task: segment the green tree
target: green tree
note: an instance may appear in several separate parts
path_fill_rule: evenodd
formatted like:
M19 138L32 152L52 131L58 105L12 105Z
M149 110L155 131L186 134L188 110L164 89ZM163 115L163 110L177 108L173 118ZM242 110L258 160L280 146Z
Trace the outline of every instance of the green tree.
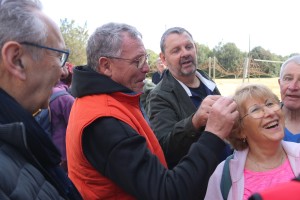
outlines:
M280 64L271 62L272 61L280 60L279 59L277 55L273 54L268 50L266 50L260 46L257 46L250 51L250 55L252 59L257 59L262 61L257 62L258 66L259 66L260 70L269 76L273 77L277 75L278 77Z
M215 47L213 51L220 65L226 69L231 72L235 72L238 71L238 68L242 67L245 58L245 54L238 49L234 43L227 43L223 45L221 44L223 43L219 43L219 46Z
M197 61L198 67L203 65L207 63L209 58L210 57L212 56L212 52L209 48L208 46L202 44L198 44L196 41L195 45L196 43L197 53Z
M68 21L68 19L61 19L60 22L60 29L61 31L67 47L68 48L70 49L70 55L68 61L75 65L81 65L86 64L86 48L88 37L89 37L86 23L82 26L76 25L74 20Z
M153 51L149 49L147 49L147 53L149 54L148 61L148 62L150 69L148 74L147 72L147 77L151 77L154 71L156 71L156 60L158 59L159 55Z

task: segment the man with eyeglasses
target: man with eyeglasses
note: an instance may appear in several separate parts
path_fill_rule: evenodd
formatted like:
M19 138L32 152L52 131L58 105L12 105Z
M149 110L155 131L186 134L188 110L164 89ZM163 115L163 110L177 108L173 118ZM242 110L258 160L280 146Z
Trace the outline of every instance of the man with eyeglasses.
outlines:
M142 36L133 26L117 23L108 23L96 29L89 39L87 46L87 66L78 66L73 69L72 93L76 98L70 114L66 137L68 166L68 175L77 187L84 198L89 200L102 199L152 199L156 200L163 199L203 199L207 182L206 182L218 163L217 155L221 152L225 145L222 139L230 132L233 123L239 112L235 111L236 104L231 98L220 97L212 107L212 111L208 119L206 131L192 147L188 155L172 170L168 170L164 155L156 138L149 125L140 103L140 96L144 86L144 81L149 70L149 66L147 62L147 53L142 40Z
M0 46L1 50L0 59L0 175L1 179L0 184L0 199L15 199L30 200L34 199L53 200L67 199L72 200L82 199L79 193L60 166L60 154L50 138L35 120L33 116L39 109L48 107L49 99L53 87L58 81L62 73L62 67L68 59L69 51L65 49L65 44L61 33L58 26L47 16L43 13L41 3L37 0L0 0Z

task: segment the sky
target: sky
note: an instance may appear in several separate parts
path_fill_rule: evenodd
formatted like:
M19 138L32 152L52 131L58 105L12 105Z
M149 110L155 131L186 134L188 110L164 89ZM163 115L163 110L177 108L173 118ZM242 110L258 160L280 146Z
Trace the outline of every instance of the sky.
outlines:
M61 19L75 20L76 24L83 27L86 21L90 35L98 27L109 22L115 22L126 23L136 27L143 34L143 41L146 49L150 49L159 54L160 50L159 44L161 36L166 29L171 27L178 26L182 27L189 31L197 43L207 45L211 50L220 43L225 44L229 42L235 43L237 47L243 52L247 52L253 48L259 46L277 55L287 56L293 53L300 53L300 32L299 9L297 0L192 0L153 0L151 1L139 0L46 0L41 0L45 12L59 25Z

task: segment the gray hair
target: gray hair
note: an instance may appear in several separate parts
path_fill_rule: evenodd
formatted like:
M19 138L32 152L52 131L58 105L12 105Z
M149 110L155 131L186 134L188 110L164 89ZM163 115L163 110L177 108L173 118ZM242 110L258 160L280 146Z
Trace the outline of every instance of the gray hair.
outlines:
M124 33L128 33L132 38L137 38L142 39L142 34L134 27L127 24L119 23L107 23L97 28L93 34L90 37L88 41L86 53L87 53L87 63L93 70L97 71L97 66L99 65L98 61L100 57L119 57L122 52L121 44L122 45Z
M165 53L165 41L167 37L171 34L181 34L186 33L190 36L193 41L194 41L192 36L186 29L179 27L172 27L174 28L170 28L166 30L163 34L161 38L160 44L161 52L164 53Z
M295 55L289 58L281 65L280 74L280 79L282 79L283 73L283 71L286 66L287 65L292 62L296 63L296 64L300 65L300 55Z
M46 25L40 17L37 17L36 11L42 11L42 3L38 0L0 0L0 48L2 49L4 44L9 41L23 42L23 41L35 43L44 43L48 35ZM31 51L33 57L37 57L39 54L33 55L34 51Z

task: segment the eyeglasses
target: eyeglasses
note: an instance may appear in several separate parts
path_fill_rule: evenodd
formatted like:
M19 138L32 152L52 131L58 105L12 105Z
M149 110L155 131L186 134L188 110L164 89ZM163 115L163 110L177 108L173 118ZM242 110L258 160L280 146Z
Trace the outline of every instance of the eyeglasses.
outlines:
M266 100L265 104L261 105L255 105L251 106L248 110L248 113L241 118L239 119L242 120L247 116L250 115L252 118L257 119L262 118L265 114L265 107L267 107L269 109L274 112L280 110L281 108L281 106L280 102L279 102L274 99L270 99Z
M144 54L146 55L143 55L140 57L136 59L128 59L117 57L107 56L107 58L116 59L118 59L128 61L135 63L136 63L137 68L140 69L145 65L146 62L148 65L148 60L149 54Z
M27 45L39 48L41 48L57 52L61 53L60 60L61 67L64 67L65 64L68 59L70 51L69 53L69 50L62 50L49 47L33 43L27 42L22 42L19 44Z

